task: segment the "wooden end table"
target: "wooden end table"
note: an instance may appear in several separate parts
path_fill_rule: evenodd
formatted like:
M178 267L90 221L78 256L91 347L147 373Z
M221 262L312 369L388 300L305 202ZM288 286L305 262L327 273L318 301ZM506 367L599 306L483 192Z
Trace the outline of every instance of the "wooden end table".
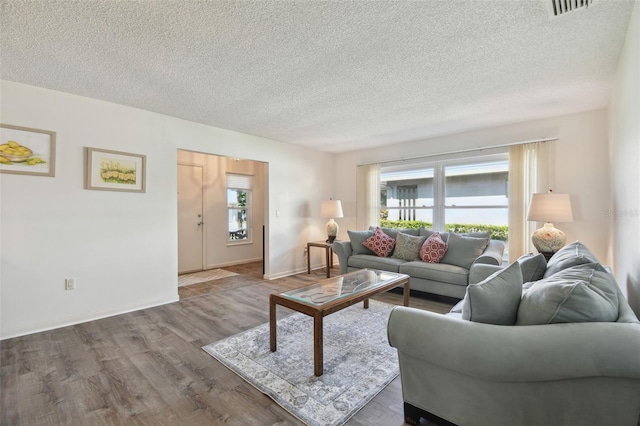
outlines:
M314 318L314 376L321 376L323 372L323 317L363 301L364 310L368 308L368 302L370 297L387 291L393 288L403 285L404 306L409 306L409 297L410 293L409 276L404 274L368 269L363 269L335 277L322 280L312 285L283 293L270 295L270 350L273 352L277 350L277 337L276 306L281 305Z
M307 271L309 275L311 272L310 257L310 251L311 247L317 247L324 248L326 253L326 275L328 279L330 276L330 271L333 266L333 257L332 244L325 241L316 241L312 242L307 242Z

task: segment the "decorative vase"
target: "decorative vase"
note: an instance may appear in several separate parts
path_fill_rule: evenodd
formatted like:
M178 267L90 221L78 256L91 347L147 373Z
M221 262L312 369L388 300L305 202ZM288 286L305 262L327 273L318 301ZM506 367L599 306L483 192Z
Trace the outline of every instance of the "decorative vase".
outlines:
M566 242L566 235L561 231L554 227L552 223L545 223L544 226L536 230L532 235L532 242L536 249L541 253L548 252L554 253L564 246Z
M332 243L335 239L337 235L339 228L338 224L334 221L334 219L333 218L328 221L326 227L328 239L327 242Z

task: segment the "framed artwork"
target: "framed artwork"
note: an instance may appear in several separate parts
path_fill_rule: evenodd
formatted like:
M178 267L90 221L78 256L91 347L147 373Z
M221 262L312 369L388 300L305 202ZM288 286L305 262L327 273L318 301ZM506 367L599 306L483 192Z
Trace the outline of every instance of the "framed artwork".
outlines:
M23 127L4 124L0 124L0 173L24 174L29 175L47 176L51 177L55 176L55 157L56 133L51 131Z
M145 192L146 188L145 184L146 178L146 156L137 154L86 147L85 150L85 188L93 190L101 190L135 192Z

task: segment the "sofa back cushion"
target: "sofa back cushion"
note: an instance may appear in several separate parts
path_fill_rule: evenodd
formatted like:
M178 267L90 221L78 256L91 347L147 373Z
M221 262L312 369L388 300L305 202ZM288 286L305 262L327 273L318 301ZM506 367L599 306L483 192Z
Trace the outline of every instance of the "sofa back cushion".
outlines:
M565 246L559 250L551 257L547 263L547 269L544 275L544 278L549 277L558 272L567 268L577 265L589 263L600 263L593 253L588 248L578 241L576 241Z
M448 248L444 256L440 262L457 266L469 269L475 260L483 253L489 242L489 238L481 238L466 236L454 233L450 233L448 240L447 239Z
M382 257L387 257L391 254L394 249L396 240L392 238L385 233L378 227L374 232L372 236L365 240L362 244L369 249L374 252L377 256Z
M523 293L518 312L517 325L524 325L581 322L612 322L617 320L619 315L619 296L618 287L613 275L609 273L598 263L588 263L569 267L539 281L525 284Z
M427 237L413 236L399 232L396 238L396 243L394 251L391 257L408 261L418 260L420 249Z
M480 283L468 285L461 307L462 318L470 321L501 325L515 325L522 293L522 275L520 266L518 262L513 262L509 266L494 273Z
M352 255L361 254L367 254L371 255L376 254L370 250L370 249L363 245L364 241L373 235L374 231L356 231L348 230L347 233L348 233L352 248Z
M523 282L528 282L537 281L543 278L547 268L547 262L543 254L540 253L536 255L529 253L522 256L516 260L520 265L522 272Z
M420 229L398 229L383 227L370 226L369 229L370 231L374 231L378 228L382 230L384 233L392 238L396 239L398 233L401 232L407 235L419 236Z

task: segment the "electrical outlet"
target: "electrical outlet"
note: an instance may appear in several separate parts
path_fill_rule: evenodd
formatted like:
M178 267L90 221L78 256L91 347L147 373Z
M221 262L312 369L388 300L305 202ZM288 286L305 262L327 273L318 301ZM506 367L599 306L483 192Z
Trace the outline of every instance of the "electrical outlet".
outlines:
M75 278L66 278L65 281L65 290L74 290L75 288Z
M303 250L303 257L306 257L308 254L308 249L306 246Z

